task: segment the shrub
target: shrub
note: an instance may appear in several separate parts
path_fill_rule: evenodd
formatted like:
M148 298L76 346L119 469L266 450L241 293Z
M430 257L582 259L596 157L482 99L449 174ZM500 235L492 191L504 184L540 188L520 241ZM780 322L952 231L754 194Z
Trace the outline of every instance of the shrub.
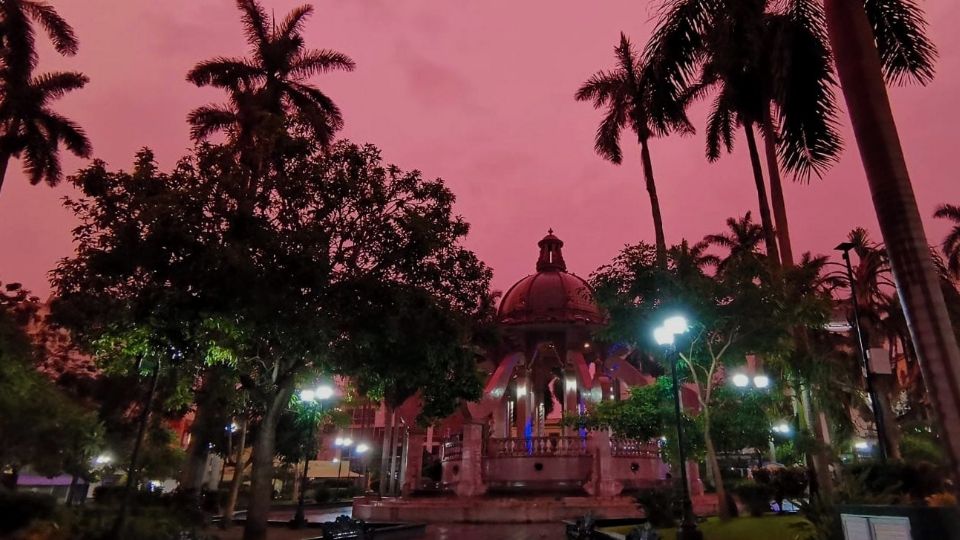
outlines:
M56 506L56 500L51 495L8 491L0 488L0 535L8 534L26 526L35 520L45 520L53 516Z
M850 494L860 491L869 496L888 496L898 502L919 501L930 495L944 491L943 479L947 476L939 466L924 462L914 464L889 461L885 463L861 463L848 466L845 470L845 488Z
M674 504L677 499L675 490L670 487L664 487L660 488L652 488L639 491L635 496L636 501L643 509L649 522L655 527L660 528L671 528L676 526L677 522Z
M797 499L804 496L809 482L808 470L804 467L789 467L774 469L767 468L753 469L752 474L754 479L757 483L768 486L772 497L782 510L784 499Z
M769 485L764 484L754 481L747 480L742 482L735 486L734 491L748 510L751 516L757 517L761 516L770 510L770 503L772 496L772 490Z

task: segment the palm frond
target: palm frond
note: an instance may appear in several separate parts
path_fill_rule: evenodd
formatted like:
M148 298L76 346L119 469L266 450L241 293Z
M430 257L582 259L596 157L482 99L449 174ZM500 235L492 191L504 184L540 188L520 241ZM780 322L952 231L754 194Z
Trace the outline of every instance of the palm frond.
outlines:
M594 148L596 153L603 158L615 164L620 164L622 160L622 151L619 143L620 135L627 121L626 108L621 101L622 94L615 97L608 107L607 111L596 132Z
M186 80L198 86L211 86L235 90L253 83L262 79L264 75L262 70L244 58L216 57L212 59L199 62L187 73Z
M698 74L698 68L706 46L704 38L705 32L721 3L717 0L668 0L662 4L658 18L658 25L645 48L644 55L644 62L656 66L663 83L669 86L673 95L682 95L685 89Z
M873 30L886 81L896 84L902 84L912 80L924 85L931 81L934 75L934 64L937 57L937 49L926 34L927 24L922 10L914 0L864 0L864 8Z
M732 152L734 144L734 138L733 134L738 124L736 116L732 108L726 87L715 96L708 118L706 129L706 155L710 163L718 160L723 150Z
M270 41L270 33L267 21L269 17L262 5L256 0L237 0L237 6L242 13L241 19L243 24L243 31L249 45L254 48L258 49Z
M278 27L277 32L278 36L289 39L302 30L304 24L309 17L313 13L314 9L312 5L307 4L296 7L288 13Z
M43 27L50 38L56 50L61 54L71 56L77 53L79 45L73 29L57 12L52 6L42 0L19 0L24 10Z
M305 51L295 56L291 61L290 74L294 79L301 80L322 73L339 70L344 71L352 71L356 68L354 61L346 55L336 51L324 49Z
M29 84L32 90L36 92L41 103L44 103L52 99L59 99L67 93L71 91L83 88L90 80L87 76L78 72L53 72L41 74L35 77L31 80Z
M938 206L934 214L934 218L946 218L960 225L960 206L949 204L943 204Z
M50 111L46 111L46 114L36 119L43 127L52 143L55 144L59 141L62 141L67 149L77 156L83 158L90 158L92 151L92 146L90 141L84 130L75 122L57 113Z
M25 126L22 159L25 171L31 184L35 185L45 180L50 185L56 185L61 177L61 170L55 139L44 133L34 122Z
M236 111L230 107L223 105L207 105L196 108L188 114L188 122L191 126L191 137L196 141L204 140L214 133L221 131L229 131L238 125L238 117Z
M600 108L607 104L618 92L622 92L622 88L625 83L620 72L605 71L601 70L592 75L576 92L575 97L576 101L592 101L594 108Z
M808 0L794 0L787 15L768 17L768 30L772 36L773 100L779 112L779 154L784 167L801 180L808 180L812 172L821 177L827 168L837 161L842 150L842 140L839 133L838 108L832 58L826 36L823 32L824 16L819 3Z

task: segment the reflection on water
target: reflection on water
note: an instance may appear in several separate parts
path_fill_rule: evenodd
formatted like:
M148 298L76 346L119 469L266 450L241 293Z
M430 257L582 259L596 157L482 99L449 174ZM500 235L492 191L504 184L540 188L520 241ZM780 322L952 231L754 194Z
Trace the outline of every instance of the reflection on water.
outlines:
M536 540L545 539L554 540L563 539L565 533L564 526L559 523L533 523L531 524L432 524L427 526L426 533L422 538L426 540Z

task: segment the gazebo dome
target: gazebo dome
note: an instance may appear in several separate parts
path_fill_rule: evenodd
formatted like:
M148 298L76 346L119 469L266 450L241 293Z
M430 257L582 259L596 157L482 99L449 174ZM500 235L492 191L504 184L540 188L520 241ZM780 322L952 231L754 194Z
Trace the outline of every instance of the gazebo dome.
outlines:
M537 273L524 277L508 290L501 301L498 311L498 318L501 323L512 325L554 323L570 323L592 325L601 324L605 321L601 311L594 301L592 289L584 279L567 272L562 253L563 242L550 231L539 243L540 252L536 267Z

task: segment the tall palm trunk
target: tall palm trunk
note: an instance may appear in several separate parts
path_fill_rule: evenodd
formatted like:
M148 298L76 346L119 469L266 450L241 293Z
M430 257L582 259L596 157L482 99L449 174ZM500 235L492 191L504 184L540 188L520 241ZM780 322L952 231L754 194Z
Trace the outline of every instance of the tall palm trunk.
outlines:
M653 219L655 235L657 263L659 267L666 268L666 246L661 211L654 178L651 158L648 146L648 139L641 137L639 140L641 147L641 155L645 182L650 201Z
M9 152L0 152L0 192L3 186L11 155Z
M752 168L758 196L759 209L768 257L779 266L780 259L765 186L759 154L754 134L752 122L745 122L744 126Z
M248 420L246 416L243 416L240 421L240 437L235 459L234 473L226 506L222 514L222 521L221 523L224 528L228 527L232 524L240 489L246 466L243 460L247 434Z
M770 182L770 196L780 253L780 259L783 266L788 268L793 266L794 261L783 192L776 143L778 139L769 113L760 125L764 142L768 174Z
M274 463L277 421L281 412L288 402L293 393L292 382L280 387L268 404L266 412L261 420L258 432L253 447L250 502L243 536L243 540L267 540L268 517L273 491Z
M872 30L861 0L825 0L826 21L840 82L872 196L882 236L886 246L898 292L932 403L943 431L942 437L956 478L960 476L960 354L931 256L891 110Z
M388 494L389 478L388 480L390 462L392 457L394 444L393 439L393 422L395 413L393 409L385 404L385 418L384 435L381 453L379 492L380 496L384 496Z

